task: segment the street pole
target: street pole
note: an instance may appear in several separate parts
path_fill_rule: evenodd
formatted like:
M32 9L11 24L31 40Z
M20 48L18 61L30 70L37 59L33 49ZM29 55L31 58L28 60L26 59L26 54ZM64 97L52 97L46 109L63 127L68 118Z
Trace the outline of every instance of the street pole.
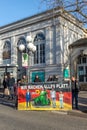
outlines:
M27 70L28 82L29 84L29 79L30 77L29 72L29 56L30 54L35 52L36 51L36 47L37 46L33 45L32 41L32 37L31 36L27 36L26 39L26 45L22 43L18 46L19 49L22 53L25 49L25 53L28 54L28 59L26 59L27 61L25 62L28 62L28 66L26 66L28 69Z
M7 66L5 66L5 73L7 76Z
M9 64L6 64L5 69L5 73L7 76L8 69L7 71Z

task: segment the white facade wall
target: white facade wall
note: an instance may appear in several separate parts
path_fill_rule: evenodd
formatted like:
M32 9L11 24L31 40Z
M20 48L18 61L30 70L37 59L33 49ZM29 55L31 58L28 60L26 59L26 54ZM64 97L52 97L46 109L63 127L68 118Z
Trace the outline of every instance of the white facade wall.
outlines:
M82 29L75 24L71 23L73 22L68 21L65 19L61 17L60 20L61 18L60 32L60 38L61 52L61 62L63 66L63 70L65 66L66 67L70 65L69 64L70 58L69 60L70 53L68 47L69 45L81 38L84 38L84 33Z
M33 65L33 58L29 58L29 70L30 72L35 71L44 70L45 72L45 80L47 80L48 76L51 75L58 75L59 77L63 77L63 69L69 65L69 53L68 46L76 40L84 36L84 33L82 29L77 26L77 25L72 23L68 20L61 16L59 17L57 16L54 20L54 26L52 19L47 19L47 18L46 14L39 15L32 18L26 19L17 23L14 23L10 25L3 27L0 30L0 53L1 51L0 60L0 65L4 64L3 63L2 55L3 49L3 43L7 40L9 39L11 43L11 63L9 64L13 64L18 65L17 60L17 45L18 39L22 36L26 38L26 36L31 34L34 40L35 35L39 32L43 32L43 35L44 33L46 39L45 44L45 48L46 60L45 64L35 65ZM12 70L16 78L17 73L16 68L18 67L13 67L15 68L11 68L7 69L11 72ZM37 22L39 18L45 18L45 20ZM30 24L27 23L29 22ZM6 33L5 31L6 29ZM6 64L8 64L7 62ZM0 70L1 72L1 68Z

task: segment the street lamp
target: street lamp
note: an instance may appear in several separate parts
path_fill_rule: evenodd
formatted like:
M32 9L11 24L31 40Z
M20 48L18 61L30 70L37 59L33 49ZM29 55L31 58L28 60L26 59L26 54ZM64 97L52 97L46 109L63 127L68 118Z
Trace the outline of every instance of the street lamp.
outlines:
M31 53L33 53L36 51L36 47L33 43L32 37L31 36L27 36L26 39L26 44L21 43L21 45L20 43L18 47L19 51L23 52L24 51L29 55ZM29 57L27 63L28 61L28 76L27 74L28 78L28 83L29 81ZM29 52L30 52L30 53L29 53Z
M8 64L6 64L5 68L5 72L6 76L8 71L7 70L7 68L11 65Z

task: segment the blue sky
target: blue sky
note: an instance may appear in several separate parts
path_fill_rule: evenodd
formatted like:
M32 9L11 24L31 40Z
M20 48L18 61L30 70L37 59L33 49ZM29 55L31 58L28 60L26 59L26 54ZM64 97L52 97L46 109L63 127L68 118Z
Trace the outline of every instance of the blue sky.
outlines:
M16 21L19 20L20 20L27 17L31 16L38 13L42 12L45 8L43 5L43 3L41 3L41 0L0 0L0 26L3 26Z
M25 18L31 16L35 14L37 14L47 9L46 4L45 2L40 2L44 0L0 0L0 27L11 23Z

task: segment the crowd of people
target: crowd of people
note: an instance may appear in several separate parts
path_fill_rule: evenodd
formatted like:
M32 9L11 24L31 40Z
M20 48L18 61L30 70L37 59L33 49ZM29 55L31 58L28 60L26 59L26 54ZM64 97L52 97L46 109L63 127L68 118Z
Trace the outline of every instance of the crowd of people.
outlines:
M13 99L15 94L16 97L17 95L17 88L19 84L27 84L28 83L28 79L24 74L22 78L23 79L18 79L16 84L15 79L12 73L8 74L10 75L4 75L3 84L4 89L3 98L7 93L8 97L9 98ZM74 108L78 109L78 99L79 87L77 79L73 76L72 75L71 82L71 86L72 90L71 88L72 92L71 90L72 94L72 108ZM47 80L47 82L54 81L58 81L58 79L55 75L53 76L49 76ZM34 81L32 82L38 82L36 83L41 82L42 82L41 78L37 75L36 74ZM55 97L52 97L53 105L54 107L55 105ZM55 93L52 88L52 91L51 96L54 96L55 94ZM61 92L62 97L63 99L63 96ZM63 102L63 101L64 100L60 101ZM63 107L62 105L60 106ZM61 100L61 96L60 97ZM64 103L60 103L62 104Z
M14 88L15 82L15 78L14 78L12 73L9 74L4 76L3 82L4 92L3 96L8 95L8 97L13 99L14 97Z
M49 78L48 76L47 82L56 81L58 81L58 76L54 75L49 75Z

